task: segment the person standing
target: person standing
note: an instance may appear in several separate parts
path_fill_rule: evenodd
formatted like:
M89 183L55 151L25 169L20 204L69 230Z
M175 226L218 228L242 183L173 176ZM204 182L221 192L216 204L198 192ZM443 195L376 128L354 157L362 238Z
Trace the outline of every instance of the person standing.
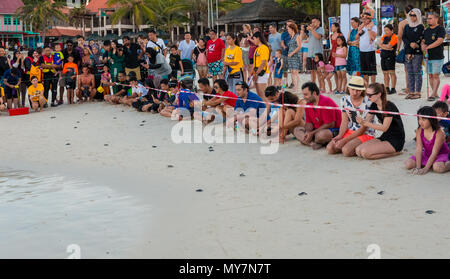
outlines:
M190 32L185 32L184 36L184 40L179 43L178 49L182 60L187 59L192 60L192 55L194 50L196 46L195 42L191 40L191 36Z
M158 38L155 30L150 30L148 34L149 41L147 42L147 46L145 47L150 48L148 47L155 49L156 51L162 53L163 55L166 48L166 47L163 40L160 38Z
M404 44L402 44L402 39L405 26L408 24L408 20L404 18L398 25L398 37L397 52L400 57L401 60L397 59L397 63L402 63L404 64L404 68L406 83L406 87L403 91L399 92L399 95L402 95L409 94L409 80L404 57L405 57L404 51ZM408 5L403 9L406 17L413 8L413 5Z
M193 60L196 64L196 68L199 74L200 79L209 77L208 76L208 59L207 61L206 39L202 38L200 38L197 45L193 51Z
M226 41L227 47L225 51L224 62L224 74L227 78L226 80L228 84L228 88L231 92L235 93L235 86L239 81L243 81L243 74L242 67L243 69L242 53L241 49L236 44L236 36L232 33L228 33L226 37Z
M272 24L270 25L269 26L269 31L268 42L272 49L273 54L274 53L279 49L281 49L281 34L277 32L276 25Z
M58 106L56 100L57 96L57 92L58 78L56 74L56 70L58 67L54 62L51 52L52 51L50 47L45 47L43 54L39 59L39 64L43 70L42 69L43 74L44 84L44 96L47 101L50 88L52 92L52 99L51 106L54 107ZM47 104L44 105L47 107Z
M422 81L422 67L423 53L420 46L423 38L424 28L422 22L421 11L418 9L413 9L408 15L408 24L405 26L402 39L405 46L405 65L407 69L408 73L409 85L409 89L410 93L404 98L408 99L417 99L421 98Z
M319 53L323 55L323 45L322 41L324 34L324 29L320 25L320 20L317 18L313 18L310 25L307 28L310 34L308 47L307 70L311 71L311 82L315 83L317 75L317 69L316 64L314 60L315 55Z
M291 77L293 85L294 85L293 90L294 93L297 93L298 89L299 79L299 72L302 68L302 61L300 53L301 48L302 44L301 41L301 37L298 33L298 26L294 23L290 23L287 30L290 36L290 40L288 45L289 49L288 58L288 67L291 72Z
M124 50L125 62L125 69L127 76L131 73L129 72L134 72L138 80L142 79L141 78L139 59L138 54L138 50L140 49L139 45L135 43L131 43L130 39L128 36L124 36L123 39Z
M424 32L424 39L422 42L422 49L428 57L428 72L432 90L432 95L428 99L428 101L434 101L439 98L438 93L440 82L439 74L440 75L444 60L444 49L443 42L446 35L445 28L439 24L439 15L435 13L432 13L427 15L427 22L429 26Z
M239 44L242 51L243 56L244 72L244 80L246 80L247 81L251 72L252 63L250 63L249 53L250 49L250 45L249 40L252 35L251 33L251 29L250 25L244 23L243 28L242 37Z
M257 32L253 34L253 39L257 45L257 49L255 50L254 57L253 72L252 70L253 81L256 87L257 92L260 97L265 101L265 89L266 89L269 77L269 69L268 65L270 57L270 51L266 41L262 33L261 32Z
M361 72L359 42L358 29L360 22L359 18L355 17L351 19L351 25L352 29L349 33L348 38L349 38L347 43L349 47L349 52L347 60L347 70L349 74L350 75L354 75Z
M340 24L336 22L332 24L331 29L332 35L330 36L330 40L332 48L331 49L330 60L330 64L335 67L336 67L336 51L338 46L337 43L337 38L343 35L340 28ZM338 83L339 78L337 72L338 71L334 71L334 76L336 84L336 89L331 92L338 92L340 91L340 87Z
M222 40L218 38L215 30L211 29L209 33L210 39L207 44L207 55L208 61L209 73L212 77L214 81L219 78L222 72L223 68L223 63L222 63L225 51L225 46Z
M281 41L282 55L283 67L284 77L286 81L286 84L288 84L288 61L289 47L289 43L291 38L288 31L288 25L292 23L296 23L292 20L287 20L286 23L285 30L281 35ZM289 88L291 88L294 86L292 82Z
M367 88L369 81L370 76L370 83L375 83L377 72L376 63L375 46L375 42L377 34L377 28L372 23L371 17L369 13L364 13L363 16L362 23L358 29L358 34L360 39L359 43L360 49L360 55L361 73L364 78L365 87Z
M383 72L384 78L384 85L386 86L386 90L387 94L396 94L396 85L397 79L395 71L396 55L397 44L398 40L397 35L393 33L393 27L391 24L387 24L384 29L385 33L382 37L379 43L381 50L380 54L381 60L381 67ZM388 87L390 83L392 87Z

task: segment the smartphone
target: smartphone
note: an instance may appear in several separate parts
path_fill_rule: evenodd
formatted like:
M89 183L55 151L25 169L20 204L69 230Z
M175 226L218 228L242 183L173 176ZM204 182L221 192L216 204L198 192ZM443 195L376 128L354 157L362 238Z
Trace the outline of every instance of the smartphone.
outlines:
M356 123L357 122L356 119L357 114L356 111L350 111L351 117L352 122Z

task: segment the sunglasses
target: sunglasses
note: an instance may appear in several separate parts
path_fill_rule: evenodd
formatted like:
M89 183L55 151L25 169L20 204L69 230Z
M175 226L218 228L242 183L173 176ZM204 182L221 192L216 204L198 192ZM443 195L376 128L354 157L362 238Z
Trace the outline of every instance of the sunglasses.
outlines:
M367 92L366 94L369 98L373 96L378 94L379 93L368 94Z
M416 15L414 14L410 14L411 17L416 17Z

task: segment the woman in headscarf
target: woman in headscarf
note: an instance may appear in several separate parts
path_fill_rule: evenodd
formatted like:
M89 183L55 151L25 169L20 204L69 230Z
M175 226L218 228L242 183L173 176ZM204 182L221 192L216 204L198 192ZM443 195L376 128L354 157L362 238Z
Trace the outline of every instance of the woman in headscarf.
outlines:
M421 44L424 34L424 26L422 23L422 17L420 9L412 9L407 16L408 23L404 29L402 38L405 48L405 65L408 73L409 89L410 93L406 96L406 99L417 99L421 98L422 80L422 67L423 53L421 49Z

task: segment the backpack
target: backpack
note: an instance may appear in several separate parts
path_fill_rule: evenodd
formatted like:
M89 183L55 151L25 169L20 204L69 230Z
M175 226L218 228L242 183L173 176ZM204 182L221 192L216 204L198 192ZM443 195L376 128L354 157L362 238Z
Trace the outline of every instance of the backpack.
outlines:
M36 66L32 64L31 63L31 67L29 73L30 79L30 81L33 76L36 76L38 80L38 82L41 82L42 78L42 72L40 68L38 67L40 66Z
M199 66L207 66L208 62L207 64L207 58L205 54L206 50L203 52L199 51L201 50L197 48L199 52L199 54L197 58L196 64Z

